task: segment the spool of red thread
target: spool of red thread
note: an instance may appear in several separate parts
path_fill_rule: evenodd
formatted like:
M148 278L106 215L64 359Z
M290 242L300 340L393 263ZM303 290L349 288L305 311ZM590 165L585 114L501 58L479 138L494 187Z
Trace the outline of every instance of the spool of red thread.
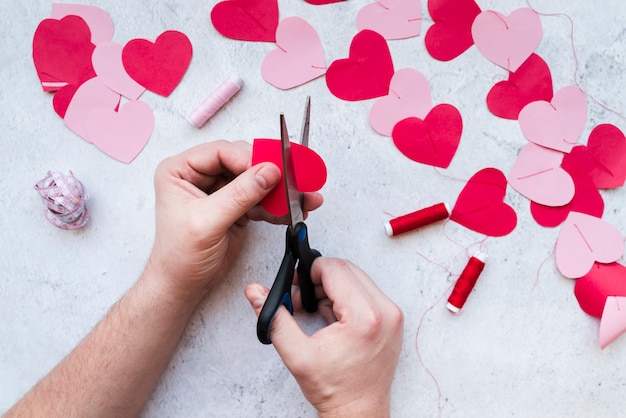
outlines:
M478 279L484 268L487 257L487 253L480 252L471 257L463 271L459 277L448 299L447 307L449 311L455 314L459 314L463 307L469 295L473 289Z
M389 236L394 236L411 231L430 224L446 219L450 216L450 211L449 206L445 203L439 203L432 206L424 208L414 212L392 219L385 223L385 230Z

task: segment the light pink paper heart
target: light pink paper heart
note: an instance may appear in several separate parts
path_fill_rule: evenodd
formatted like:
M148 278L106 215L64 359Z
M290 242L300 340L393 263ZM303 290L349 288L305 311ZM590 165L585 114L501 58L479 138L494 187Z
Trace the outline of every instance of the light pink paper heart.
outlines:
M420 0L379 0L361 8L357 15L356 22L359 31L369 29L379 33L387 40L396 39L403 39L418 36L421 30L421 4Z
M276 31L276 38L277 48L271 51L262 62L262 76L269 83L280 89L289 89L301 85L325 74L326 67L323 48L319 36L313 27L303 19L298 17L289 17L280 22Z
M423 120L432 108L432 103L430 87L428 82L424 75L418 71L410 68L406 68L396 72L391 80L388 95L377 100L372 107L369 118L370 123L374 130L382 135L391 136L394 126L401 120L411 117L416 117Z
M543 101L537 101L530 103L523 108L519 115L519 123L523 134L527 140L546 147L569 153L576 143L585 125L587 118L587 104L584 92L576 86L569 86L563 88L556 93L551 102Z
M104 107L113 110L118 107L121 97L120 95L109 88L101 81L99 77L94 77L81 85L72 98L65 114L64 123L71 130L87 141L91 142L86 128L85 121L88 114L95 108Z
M600 324L599 335L600 348L604 349L621 335L626 332L626 297L609 296L606 300Z
M81 17L88 24L91 34L91 41L96 47L99 43L109 41L112 39L114 32L114 26L110 17L106 11L96 6L78 4L52 3L51 18L59 20L68 15L73 15Z
M514 11L507 17L496 11L490 10L482 12L477 16L472 25L472 36L475 44L479 51L487 59L511 72L515 72L534 51L541 41L543 33L539 15L530 8L522 8Z
M92 56L92 64L97 75L104 84L112 90L132 100L137 100L146 89L129 76L124 67L122 60L122 55L123 45L113 42L102 42L96 46Z
M623 255L624 241L619 231L608 223L597 217L577 212L570 212L562 227L557 240L555 250L556 265L563 276L574 279L585 276L590 270L596 261L602 263L610 263L615 261Z
M141 101L131 101L120 107L118 113L106 107L92 109L85 121L86 128L93 144L108 155L125 163L130 163L142 150L151 136L154 126L154 117L153 112L149 105Z
M561 206L570 202L574 196L575 188L573 180L569 174L561 168L564 153L539 146L533 143L528 143L521 150L512 168L508 178L508 183L520 193L532 201L547 206Z

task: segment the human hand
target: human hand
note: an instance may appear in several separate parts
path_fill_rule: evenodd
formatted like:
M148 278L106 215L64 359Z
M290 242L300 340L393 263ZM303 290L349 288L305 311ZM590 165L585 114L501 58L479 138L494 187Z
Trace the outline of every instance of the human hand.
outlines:
M320 299L319 312L329 325L308 336L302 331L287 310L281 306L273 320L270 330L271 339L278 353L299 384L304 395L318 411L320 417L380 417L389 416L389 405L390 389L401 348L403 329L403 313L397 305L381 292L368 275L349 261L320 257L314 262L311 272L311 277L316 287L316 296ZM260 284L249 284L245 290L246 296L258 317L269 290ZM292 297L295 309L302 307L297 294Z

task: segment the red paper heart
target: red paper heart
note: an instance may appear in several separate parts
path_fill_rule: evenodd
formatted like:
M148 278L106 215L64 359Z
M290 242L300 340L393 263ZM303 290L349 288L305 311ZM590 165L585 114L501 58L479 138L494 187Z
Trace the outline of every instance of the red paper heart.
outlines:
M592 316L601 318L607 296L626 296L626 268L620 264L616 263L602 264L596 262L588 273L584 276L576 280L574 292L580 306L583 311Z
M248 41L258 41L275 42L275 33L279 20L279 12L277 0L227 0L219 3L214 6L211 12L211 20L216 30L224 36L233 39Z
M509 79L498 83L492 87L487 96L487 104L490 111L495 115L506 119L517 120L519 113L523 107L532 102L540 100L549 101L553 98L553 88L550 70L548 66L542 58L536 54L532 54L515 72L509 73Z
M609 124L602 124L595 127L592 131L588 141L587 148L590 156L596 165L595 169L591 171L590 175L597 188L613 188L623 186L626 179L626 138L620 129L613 125Z
M503 236L513 231L517 222L517 217L513 208L503 202L506 191L507 183L506 178L500 170L493 168L485 168L473 175L461 192L452 211L450 219L472 230L490 236Z
M443 168L447 168L455 154L459 144L462 132L462 119L460 113L454 106L447 104L441 104L434 107L423 120L414 117L407 118L397 123L393 129L392 136L395 145L404 155L414 161Z
M69 84L62 88L54 94L53 99L53 107L56 113L62 118L64 118L68 107L74 95L80 86L81 85Z
M190 63L192 55L192 46L187 36L179 31L165 31L158 37L154 43L145 39L133 39L126 44L122 51L122 58L124 66L130 77L147 89L163 96L168 96L180 82Z
M326 83L331 93L341 99L349 101L364 100L383 96L388 94L390 81L394 73L394 69L391 55L386 41L379 33L369 30L362 30L352 39L348 58L335 60L329 67L326 74Z
M471 32L472 23L481 11L480 7L472 0L428 0L428 9L431 17L435 22L428 30L425 36L425 45L427 50L433 58L443 61L448 61L457 57L471 47L474 43Z
M77 16L67 16L60 20L48 19L41 21L36 30L33 39L33 58L37 73L44 91L55 91L68 84L78 84L96 76L91 63L91 57L95 46L91 41L90 29L83 19Z
M301 192L312 192L320 190L326 182L327 172L324 162L320 156L309 148L296 143L292 143L291 147L294 164L297 189ZM282 169L282 145L280 140L270 139L254 139L253 143L252 160L252 165L267 161L272 162ZM266 197L261 203L264 209L270 213L277 216L285 215L288 211L286 196L285 186L282 180Z

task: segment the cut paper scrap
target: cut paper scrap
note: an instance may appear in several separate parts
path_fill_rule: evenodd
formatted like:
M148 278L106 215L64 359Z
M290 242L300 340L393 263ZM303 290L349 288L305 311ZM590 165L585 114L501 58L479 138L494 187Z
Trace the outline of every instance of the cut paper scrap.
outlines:
M490 10L481 12L475 19L471 29L473 40L478 50L485 58L511 72L515 72L534 51L540 43L543 35L540 17L535 11L529 8L522 8L514 11L507 17L496 11Z
M521 150L512 168L508 178L508 183L521 194L534 202L548 206L563 206L571 201L575 192L575 187L572 178L561 166L564 154L560 152L531 143L527 143Z
M369 119L371 125L375 131L384 136L391 136L394 126L400 121L410 117L414 117L424 119L428 113L432 108L432 103L430 87L426 77L418 71L410 68L406 68L398 71L392 77L389 88L389 95L378 99L371 108Z
M467 228L482 234L495 237L506 235L513 231L517 223L517 217L514 209L504 202L507 184L504 174L496 168L486 168L479 171L471 177L459 195L450 216L451 220Z
M136 100L146 89L129 76L124 67L122 60L122 54L123 46L115 42L102 42L96 46L92 56L92 61L93 67L100 80L112 90L132 100Z
M35 31L32 44L34 64L43 89L48 92L57 90L69 84L79 85L85 81L95 76L91 62L91 57L95 46L91 41L91 34L88 26L82 18L77 16L66 16L60 20L48 19L41 21Z
M393 129L392 136L394 144L405 156L414 161L438 167L447 168L453 159L461 139L463 125L460 113L454 106L447 104L441 104L434 107L423 120L415 117L409 117L397 123Z
M269 83L280 89L289 89L301 85L325 74L326 68L323 48L318 34L310 24L300 17L289 17L280 22L276 31L276 38L277 48L269 52L263 61L261 70L263 78Z
M626 331L626 297L609 296L606 300L600 324L599 335L599 341L601 349L604 349L614 341Z
M360 9L357 15L356 24L359 31L367 29L380 33L387 40L412 38L419 35L421 30L421 0L378 0L373 3L367 5Z
M473 22L477 15L481 13L480 7L472 0L428 0L428 8L430 16L435 22L428 30L425 36L425 46L430 55L437 60L445 61L449 61L459 56L473 45L474 42L472 38L471 29Z
M85 126L88 136L92 143L109 156L125 163L130 163L141 151L147 143L153 131L154 125L154 116L151 107L142 101L130 101L120 107L117 112L109 107L100 107L91 110L85 119Z
M309 148L296 143L291 143L291 148L294 162L295 176L298 191L303 192L312 192L320 190L326 182L327 174L325 163L319 155ZM253 143L252 160L252 165L267 161L272 162L282 169L282 145L280 140L272 139L254 139ZM286 199L286 195L284 182L282 180L266 197L261 203L262 207L271 214L278 216L284 216L288 211L288 205Z
M369 30L363 30L353 37L351 44L348 58L335 60L329 67L326 74L326 83L331 93L342 100L353 101L364 100L388 95L390 82L394 73L392 58L386 41L379 33Z
M585 125L587 118L587 104L584 92L578 86L567 86L556 92L551 102L545 101L536 101L529 104L522 109L519 115L519 124L525 139L540 145L567 153L574 147Z
M624 241L619 231L613 226L599 218L576 212L570 212L566 220L563 224L556 243L555 252L556 266L563 276L573 279L582 277L589 273L595 262L606 263L613 263L623 255Z
M169 30L158 36L154 43L145 39L133 39L124 46L122 52L122 59L124 67L131 78L150 91L166 97L171 93L181 80L189 65L192 57L192 46L187 36L179 31Z
M600 124L593 129L588 139L587 148L589 155L595 164L594 169L589 173L596 187L601 188L613 188L623 186L626 179L626 138L621 130L615 126L610 124Z
M487 105L490 111L496 116L507 119L517 120L520 112L527 104L536 101L550 101L553 97L553 86L552 79L549 67L539 55L533 53L516 71L509 74L508 80L499 82L492 87L487 96Z
M606 264L595 263L588 273L576 281L574 289L574 293L582 310L589 315L594 317L601 318L606 299L611 296L626 296L626 268L621 264L614 262Z
M66 16L73 15L81 17L86 23L90 29L91 35L91 42L96 45L102 42L106 42L112 39L114 32L114 25L108 13L104 10L95 6L79 4L53 3L50 17L54 19L61 19Z
M216 4L211 11L211 20L216 30L224 36L233 39L247 41L273 42L276 40L275 35L279 20L279 12L277 0L226 0Z

